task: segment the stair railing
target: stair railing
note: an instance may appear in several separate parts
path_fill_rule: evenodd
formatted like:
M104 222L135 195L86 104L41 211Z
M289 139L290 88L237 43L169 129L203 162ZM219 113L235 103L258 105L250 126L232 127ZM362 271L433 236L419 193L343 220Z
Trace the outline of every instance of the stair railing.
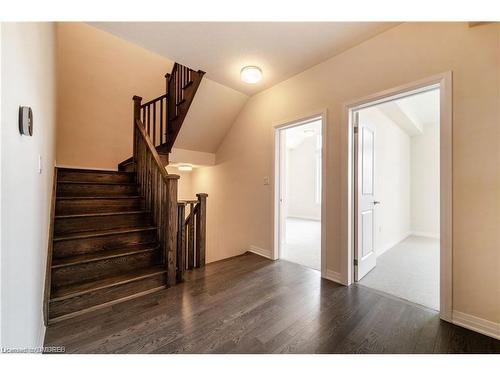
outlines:
M139 186L140 192L144 199L145 208L151 212L154 224L157 228L157 235L161 246L162 262L167 267L167 285L175 285L177 281L177 188L179 176L168 174L156 149L148 134L144 125L140 118L142 106L141 104L142 98L134 95L134 125L133 148L133 157L136 168L137 182Z
M141 105L140 110L140 117L147 133L155 147L164 146L159 150L166 153L170 152L178 132L187 113L202 78L205 73L202 71L196 71L175 62L171 73L165 75L166 81L166 93Z
M208 195L204 193L199 193L196 200L179 201L177 206L178 208L178 228L177 237L178 281L182 280L184 271L205 266L206 234L206 202ZM189 206L189 214L185 218L186 206Z

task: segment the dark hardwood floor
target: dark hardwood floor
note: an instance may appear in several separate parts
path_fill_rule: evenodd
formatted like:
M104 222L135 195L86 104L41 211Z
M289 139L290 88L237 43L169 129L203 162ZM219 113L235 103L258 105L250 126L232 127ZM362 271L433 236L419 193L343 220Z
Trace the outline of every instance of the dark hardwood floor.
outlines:
M285 261L271 261L253 254L244 255L210 264L203 269L187 272L185 282L166 290L51 325L46 331L45 346L65 346L67 353L500 353L500 341L439 320L438 312L359 286L345 287L320 278L319 272Z

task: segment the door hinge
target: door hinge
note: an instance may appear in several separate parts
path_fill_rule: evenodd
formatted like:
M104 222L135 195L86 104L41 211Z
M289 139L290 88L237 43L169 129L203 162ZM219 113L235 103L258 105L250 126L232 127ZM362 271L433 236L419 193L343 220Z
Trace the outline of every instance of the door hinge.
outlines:
M356 259L354 259L354 266L358 266L358 260Z
M353 124L353 128L354 134L357 134L359 129L359 112L354 112Z

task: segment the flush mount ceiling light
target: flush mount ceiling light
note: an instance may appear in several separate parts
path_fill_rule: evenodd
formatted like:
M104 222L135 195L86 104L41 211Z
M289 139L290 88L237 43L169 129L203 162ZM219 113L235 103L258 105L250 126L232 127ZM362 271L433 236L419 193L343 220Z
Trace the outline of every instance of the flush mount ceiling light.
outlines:
M188 164L179 164L177 168L178 168L179 171L192 171L192 165Z
M240 76L242 81L246 83L254 84L258 82L262 79L262 71L259 67L255 66L246 66L241 69Z

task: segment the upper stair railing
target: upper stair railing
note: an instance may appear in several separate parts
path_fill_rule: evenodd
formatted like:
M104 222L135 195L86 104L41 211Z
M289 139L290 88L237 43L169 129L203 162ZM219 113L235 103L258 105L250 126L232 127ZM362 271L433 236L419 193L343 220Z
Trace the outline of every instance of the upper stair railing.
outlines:
M144 129L151 142L157 150L164 165L168 165L168 154L170 153L197 91L205 72L200 70L196 71L175 62L171 73L165 75L166 81L166 93L145 103L139 102L139 118L144 125ZM122 161L119 165L119 170L133 170L133 157Z
M140 105L140 117L147 133L153 144L158 150L160 154L170 152L178 134L203 77L204 71L195 71L182 65L175 63L171 73L166 75L166 93L156 98Z

